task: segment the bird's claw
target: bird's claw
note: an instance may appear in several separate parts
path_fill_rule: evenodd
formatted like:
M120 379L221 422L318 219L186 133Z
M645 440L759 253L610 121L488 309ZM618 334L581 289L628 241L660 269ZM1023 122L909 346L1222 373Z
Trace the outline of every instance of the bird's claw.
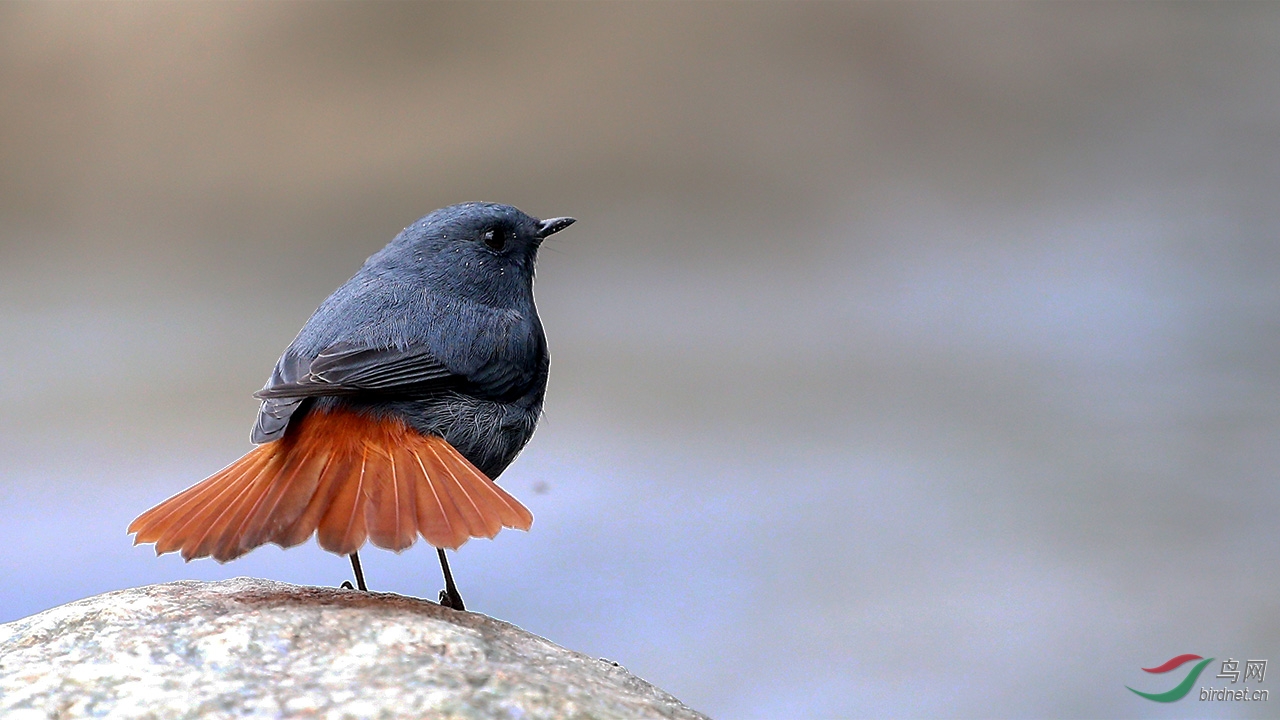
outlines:
M460 596L455 593L450 593L446 590L441 590L439 594L439 604L444 607L450 608L457 611L465 611L465 606Z

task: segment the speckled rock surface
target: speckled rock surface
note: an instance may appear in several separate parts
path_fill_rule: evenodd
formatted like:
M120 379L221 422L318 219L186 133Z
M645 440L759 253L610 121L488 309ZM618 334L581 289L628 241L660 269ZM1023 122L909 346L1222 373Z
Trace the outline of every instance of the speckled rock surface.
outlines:
M394 595L298 586L243 578L215 583L185 581L114 592L79 601L0 626L0 717L16 720L82 717L143 718L277 717L356 718L704 718L669 695L614 664L569 651L507 623L477 614L456 612L425 601Z

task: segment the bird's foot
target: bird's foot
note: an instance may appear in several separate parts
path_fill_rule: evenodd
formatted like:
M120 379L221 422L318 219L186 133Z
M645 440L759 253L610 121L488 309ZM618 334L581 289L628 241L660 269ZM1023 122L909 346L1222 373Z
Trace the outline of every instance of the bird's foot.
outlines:
M368 592L367 586L366 586L362 569L357 551L349 555L356 581L356 587L361 591ZM348 581L347 583L344 583L345 587L351 588L352 587Z
M355 589L350 581L342 581L344 582L340 585L340 589L351 590Z
M455 589L451 592L448 589L439 591L439 604L444 607L450 608L457 611L465 611L465 606L462 599Z

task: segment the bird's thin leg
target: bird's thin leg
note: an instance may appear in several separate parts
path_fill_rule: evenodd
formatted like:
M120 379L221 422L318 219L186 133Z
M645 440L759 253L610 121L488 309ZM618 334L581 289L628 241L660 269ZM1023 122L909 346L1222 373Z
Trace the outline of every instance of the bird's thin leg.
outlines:
M445 580L445 589L440 591L439 598L439 602L442 606L449 607L458 611L465 611L465 606L461 597L457 590L448 564L445 552L443 548L438 548L438 553Z
M364 578L360 561L358 556L358 552L354 552L349 555L352 565L358 589L367 592L367 587ZM344 582L343 586L350 589L350 582Z

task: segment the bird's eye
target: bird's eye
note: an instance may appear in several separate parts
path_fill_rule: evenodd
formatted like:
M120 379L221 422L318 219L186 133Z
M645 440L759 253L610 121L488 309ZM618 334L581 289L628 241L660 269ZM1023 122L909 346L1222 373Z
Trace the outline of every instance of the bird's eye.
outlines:
M492 228L485 231L482 236L484 243L490 248L494 250L503 250L507 241L507 233L501 228Z

